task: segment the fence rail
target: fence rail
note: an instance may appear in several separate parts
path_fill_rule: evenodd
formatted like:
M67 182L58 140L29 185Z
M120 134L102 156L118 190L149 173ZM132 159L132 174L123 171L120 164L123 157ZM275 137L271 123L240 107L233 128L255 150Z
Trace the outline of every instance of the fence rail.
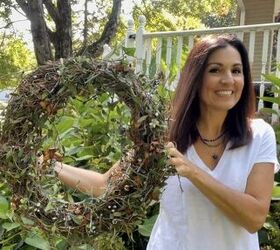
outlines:
M162 65L165 65L165 75L169 76L171 68L175 65L177 69L175 76L174 84L178 81L183 62L182 58L193 46L197 38L213 34L222 34L226 33L235 34L242 40L247 48L250 62L252 69L253 82L258 83L258 88L259 96L263 97L266 90L267 83L264 77L265 73L273 73L280 78L280 71L276 64L280 62L280 23L271 23L251 25L238 26L204 29L161 32L146 32L145 29L146 20L144 16L139 16L139 26L136 32L134 30L134 24L131 19L128 23L128 27L125 42L125 47L130 48L135 48L135 69L136 73L142 72L148 76L152 76L162 69ZM264 106L264 102L260 99L257 104L260 111ZM274 104L272 109L279 111L278 105ZM272 122L277 122L277 116L273 115Z

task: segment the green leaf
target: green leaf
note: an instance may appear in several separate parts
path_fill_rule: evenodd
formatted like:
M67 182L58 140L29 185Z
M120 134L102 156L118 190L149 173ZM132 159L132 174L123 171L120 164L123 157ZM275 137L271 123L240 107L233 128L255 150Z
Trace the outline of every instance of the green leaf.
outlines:
M265 79L271 82L275 85L280 87L280 78L279 78L272 74L264 74Z
M9 204L6 198L2 196L0 196L0 218L3 219L7 219L7 215L9 211Z
M14 247L18 244L13 244L11 245L2 247L1 250L12 250L16 248Z
M94 250L92 247L86 244L79 246L75 249L80 250ZM73 249L72 249L70 250L75 250Z
M57 239L56 245L56 249L59 250L64 250L69 248L69 247L66 240L64 239L59 239L58 241Z
M138 230L141 235L148 237L150 236L151 232L156 220L158 215L157 214L145 220L143 224L138 226Z
M69 135L71 135L75 132L75 128L72 127L68 129L59 135L59 137L61 140L67 137L69 137Z
M54 207L52 203L50 201L45 208L44 211L47 212L54 209Z
M131 56L133 57L135 54L136 48L130 48L122 47L122 48L126 55Z
M271 108L263 108L259 111L264 111L265 113L274 114L279 116L280 114L279 112Z
M21 218L22 222L26 225L34 225L34 221L33 221L30 219L23 216L21 216Z
M12 231L11 230L16 228L20 226L20 224L16 223L5 223L1 226L8 231Z
M92 159L94 156L92 155L86 155L75 159L76 161L80 161Z
M36 234L34 232L30 234L29 235L25 240L25 243L29 245L37 248L43 250L49 250L51 249L50 246L49 242L42 238L40 235Z
M148 115L145 115L141 117L137 120L137 124L141 124L142 122L148 118Z
M56 126L57 129L59 133L62 133L68 130L73 126L74 122L74 118L72 117L67 116L63 116L63 118L62 116L59 122Z
M82 223L83 217L84 216L79 216L71 215L71 217L76 224L79 225Z
M90 126L92 126L93 122L93 120L91 119L85 119L83 118L79 120L80 127L82 128L86 128Z
M280 199L280 186L274 186L272 193L272 199Z
M259 98L261 99L268 102L275 103L279 105L280 105L280 98L279 97L275 98L277 97L263 97Z

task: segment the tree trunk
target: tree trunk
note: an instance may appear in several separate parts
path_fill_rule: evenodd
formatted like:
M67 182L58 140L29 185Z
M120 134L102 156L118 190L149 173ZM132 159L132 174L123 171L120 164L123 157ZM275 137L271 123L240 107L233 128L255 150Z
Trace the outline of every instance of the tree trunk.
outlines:
M71 11L71 7L70 0L57 0L57 7L53 4L51 0L42 0L55 24L56 30L54 31L48 30L51 41L54 46L55 50L55 59L63 58L67 58L72 56L72 28Z
M71 0L57 0L55 5L52 0L15 0L25 13L31 24L31 29L37 63L40 65L44 64L51 60L53 60L51 43L52 44L55 52L55 59L72 57L72 31L71 8ZM83 48L78 54L78 56L82 54L93 57L99 57L102 53L104 44L109 44L112 38L116 34L121 6L121 0L113 0L113 7L109 19L99 40L87 46L84 44ZM48 28L44 19L44 6L45 6L49 15L55 24L55 30L51 30ZM85 34L85 42L87 38ZM85 33L87 28L85 27Z
M90 0L85 0L84 7L85 11L84 9L84 22L83 37L83 46L81 47L85 48L87 46L88 42L88 13L89 15L88 10L88 1Z
M25 13L28 19L30 20L31 24L31 30L33 41L35 54L37 61L38 65L42 65L47 63L48 61L53 60L49 36L48 37L47 27L44 18L43 11L43 7L42 0L26 0L28 1L20 0L16 0L17 2Z

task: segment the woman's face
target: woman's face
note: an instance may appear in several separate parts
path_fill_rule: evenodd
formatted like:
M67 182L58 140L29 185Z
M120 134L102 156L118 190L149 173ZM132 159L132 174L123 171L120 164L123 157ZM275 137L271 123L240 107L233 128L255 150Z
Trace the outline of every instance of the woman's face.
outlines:
M200 94L200 107L202 112L215 111L224 111L226 112L235 106L239 100L241 96L244 84L244 79L242 63L241 57L238 51L233 47L229 45L229 46L217 50L212 53L209 58L203 75L202 86Z

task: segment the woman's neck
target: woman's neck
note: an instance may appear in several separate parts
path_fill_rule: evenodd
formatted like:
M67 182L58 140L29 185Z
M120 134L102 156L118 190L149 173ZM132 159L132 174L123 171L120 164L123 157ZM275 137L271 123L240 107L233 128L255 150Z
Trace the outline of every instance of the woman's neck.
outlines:
M218 115L217 114L213 115L207 115L207 114L200 117L197 123L197 128L201 136L209 139L218 137L220 135L224 132L224 122L226 118L226 115L222 114Z

